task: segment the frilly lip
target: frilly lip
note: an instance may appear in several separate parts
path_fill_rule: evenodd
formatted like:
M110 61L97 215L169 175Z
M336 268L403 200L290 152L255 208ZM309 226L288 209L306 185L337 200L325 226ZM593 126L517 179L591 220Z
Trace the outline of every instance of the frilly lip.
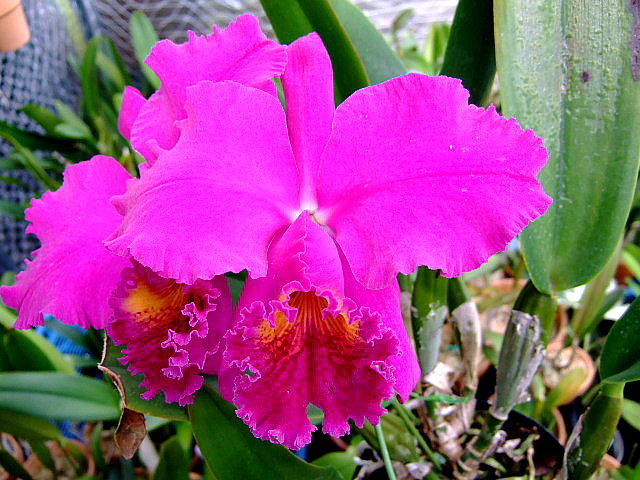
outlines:
M314 294L316 290L312 284L305 289L300 281L291 281L282 287L280 299L264 301L256 300L239 312L236 326L225 334L226 347L223 357L223 370L220 377L220 387L224 395L238 406L238 416L249 425L255 436L298 449L310 442L312 432L316 430L306 416L307 406L312 403L324 410L326 419L322 431L332 435L343 435L348 432L350 419L361 427L367 419L376 424L386 411L380 403L394 394L395 368L389 360L400 354L399 342L394 330L385 327L379 314L368 307L358 306L350 298L339 298L327 289L315 295L323 300L322 316L311 320L289 303L295 293ZM272 345L267 345L267 337L276 340ZM279 344L287 350L277 352ZM322 327L316 322L325 322Z
M136 263L123 271L122 280L111 299L114 315L107 328L109 334L116 344L126 344L121 361L134 374L143 373L146 380L140 385L148 390L141 396L148 400L163 391L167 402L177 402L183 405L193 402L193 395L203 384L201 373L216 373L209 370L209 363L219 349L219 330L215 325L225 313L226 308L218 309L220 302L224 302L224 292L212 281L199 281L192 285L178 284L172 280L163 278Z

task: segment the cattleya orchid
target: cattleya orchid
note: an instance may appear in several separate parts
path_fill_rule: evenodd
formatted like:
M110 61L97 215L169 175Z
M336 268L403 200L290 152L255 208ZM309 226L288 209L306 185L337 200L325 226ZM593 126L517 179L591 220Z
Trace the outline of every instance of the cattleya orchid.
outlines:
M83 293L96 291L96 257L118 263L118 280L101 287L108 306L107 332L127 347L131 369L144 372L148 389L164 390L168 400L187 404L202 381L199 372L218 373L220 389L255 435L297 449L310 442L315 426L306 418L309 403L325 411L324 432L339 436L349 431L349 421L377 423L385 411L380 404L397 392L405 400L420 379L420 369L402 320L397 273L410 273L423 264L454 277L475 268L506 246L527 224L545 212L551 201L536 178L548 155L538 136L495 112L468 105L468 93L457 79L410 74L358 91L335 109L330 58L316 33L295 41L284 52L253 29L242 37L243 28L257 25L252 17L243 17L233 26L204 40L193 35L186 45L161 44L154 48L150 62L163 81L163 88L147 101L133 88L126 92L119 126L147 161L139 179L132 178L82 205L73 204L73 177L80 172L90 172L83 187L91 194L102 176L113 175L119 166L100 158L70 168L61 190L43 198L41 205L60 203L112 219L74 251L65 233L42 227L46 221L31 213L32 230L40 235L44 248L13 288L1 292L5 300L27 312L21 326L37 323L36 316L51 312L65 320L65 308L78 310ZM231 319L224 273L248 270L249 278ZM88 263L82 282L69 279L78 251ZM173 354L162 368L144 369L150 358L166 356L165 349ZM281 75L286 107L279 102L271 78ZM81 240L84 227L69 215L69 227ZM194 380L176 387L187 362ZM45 288L35 280L44 278L56 280Z
M220 376L220 392L238 407L238 413L257 436L298 449L309 441L315 428L306 417L310 402L325 410L324 432L339 436L348 431L349 418L361 426L366 418L375 423L384 411L380 402L397 392L405 399L420 378L419 366L402 322L396 275L426 264L451 277L475 268L502 248L531 221L546 211L551 201L535 177L548 157L540 139L494 111L468 105L468 93L457 79L410 74L357 92L335 110L330 59L318 35L312 34L293 43L287 50L287 65L282 79L287 110L271 94L233 82L197 82L186 90L185 119L178 122L181 137L171 149L159 150L154 166L129 184L125 194L113 200L125 220L105 244L117 254L131 256L160 275L187 283L246 268L250 273L227 335Z

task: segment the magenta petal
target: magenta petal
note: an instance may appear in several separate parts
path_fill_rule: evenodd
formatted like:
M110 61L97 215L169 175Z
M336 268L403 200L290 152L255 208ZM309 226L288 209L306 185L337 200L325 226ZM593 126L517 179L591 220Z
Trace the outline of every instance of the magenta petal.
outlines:
M354 278L345 260L343 260L343 268L345 280L345 294L358 305L369 308L379 314L385 327L390 329L398 340L399 354L389 358L390 365L394 366L394 375L395 379L394 388L400 395L404 402L408 400L411 393L421 379L421 371L417 356L404 323L401 307L401 292L397 281L392 281L390 285L383 289L377 290L366 289Z
M152 95L140 109L131 130L130 143L150 164L154 162L159 152L159 148L168 149L175 145L179 137L180 133L175 124L179 117L179 113L165 90L161 89Z
M397 272L411 273L420 265L442 270L445 276L456 276L478 267L493 254L501 250L529 223L546 212L552 200L544 191L536 176L547 160L548 155L541 139L531 131L523 131L516 121L501 117L493 107L487 110L467 104L468 93L457 79L410 74L356 92L337 109L334 121L334 130L324 153L318 176L319 219L333 229L358 281L374 289L390 284Z
M131 137L131 129L141 109L147 100L145 98L137 88L130 86L126 86L123 94L121 111L118 120L118 128L120 132L125 138L130 139Z
M148 160L153 161L155 156L148 146L150 141L157 143L162 149L170 149L175 143L179 135L175 122L185 117L186 88L204 80L217 81L230 80L264 90L273 95L277 93L272 78L281 76L286 63L286 47L267 39L261 30L257 18L250 15L243 15L225 29L214 26L214 34L200 37L191 31L189 41L183 44L176 44L169 40L162 40L153 48L147 60L148 65L157 73L163 83L161 88L140 111L140 115L131 130L131 144Z
M58 191L45 193L41 199L32 201L32 206L26 211L26 217L31 223L27 231L38 236L42 245L25 271L20 273L14 286L0 288L0 294L7 305L20 311L15 327L22 328L43 324L43 314L51 314L65 323L86 327L103 328L111 313L108 301L120 278L120 273L129 261L112 254L101 243L119 224L121 217L109 201L112 196L123 194L129 174L116 160L105 156L97 156L90 160L70 166L65 170L63 186Z
M262 91L231 82L202 82L189 88L188 116L182 125L181 138L174 148L161 154L153 168L146 170L139 181L130 183L125 196L118 200L119 209L126 215L122 225L107 244L115 252L122 255L130 254L139 262L164 276L176 279L182 283L192 283L196 278L206 279L230 271L249 269L252 276L265 276L267 268L266 250L274 234L286 225L297 207L297 173L287 134L283 109L276 98Z
M401 354L395 332L387 326L371 297L366 297L369 305L360 305L340 293L343 286L342 269L337 248L326 231L304 212L268 253L271 260L267 277L248 281L237 308L235 325L225 337L227 343L220 380L221 393L238 407L237 415L248 424L256 436L297 450L311 441L311 433L317 429L307 418L308 404L314 404L325 412L323 431L332 435L344 435L349 431L349 419L362 426L366 418L375 424L386 411L380 403L393 395L395 380L394 357ZM392 300L383 309L393 304Z
M334 112L333 76L330 58L320 38L315 32L295 41L287 48L288 62L282 79L287 107L287 120L290 139L299 169L303 191L301 194L303 207L314 208L316 200L314 181L321 155L330 135Z
M194 394L203 384L202 373L217 373L221 358L219 350L219 343L231 320L232 303L227 281L223 275L208 281L198 281L192 285L178 284L172 280L162 278L137 263L131 268L124 269L122 280L111 301L114 315L107 327L108 334L118 344L126 344L122 360L133 374L143 373L145 378L141 386L148 390L141 396L146 399L154 398L160 391L164 392L167 402L177 402L183 405L193 402Z

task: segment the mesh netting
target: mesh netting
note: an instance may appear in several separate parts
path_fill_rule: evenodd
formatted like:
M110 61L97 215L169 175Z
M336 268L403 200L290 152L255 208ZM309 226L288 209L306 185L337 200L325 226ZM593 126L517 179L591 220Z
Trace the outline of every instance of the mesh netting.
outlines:
M33 102L53 109L55 100L58 99L72 106L78 105L80 90L78 79L66 60L75 53L71 38L67 30L67 20L57 2L32 0L24 0L23 5L31 30L32 39L26 46L15 52L0 55L0 119L22 128L39 131L39 126L18 109ZM26 222L16 220L12 217L3 214L0 218L0 268L5 269L14 269L21 264L25 255L37 246L37 241L31 236L24 233ZM0 181L0 199L23 203L30 199L31 194L19 186ZM22 171L0 172L0 174L18 179L37 190L37 185L26 171ZM5 157L12 150L6 141L0 141L0 156ZM73 4L79 17L85 18L86 9L78 4ZM87 19L82 22L88 26L92 23Z

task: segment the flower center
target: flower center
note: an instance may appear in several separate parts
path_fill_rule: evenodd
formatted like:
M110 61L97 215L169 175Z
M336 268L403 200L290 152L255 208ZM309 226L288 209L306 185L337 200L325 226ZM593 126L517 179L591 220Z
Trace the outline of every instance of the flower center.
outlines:
M359 322L349 323L346 314L332 315L324 311L330 305L327 299L312 292L294 291L290 296L288 304L298 310L295 319L292 323L284 312L276 312L276 326L272 327L268 320L264 320L259 327L260 340L274 350L283 350L295 353L306 348L312 354L314 345L321 338L326 347L332 347L340 351L351 347L359 341Z

